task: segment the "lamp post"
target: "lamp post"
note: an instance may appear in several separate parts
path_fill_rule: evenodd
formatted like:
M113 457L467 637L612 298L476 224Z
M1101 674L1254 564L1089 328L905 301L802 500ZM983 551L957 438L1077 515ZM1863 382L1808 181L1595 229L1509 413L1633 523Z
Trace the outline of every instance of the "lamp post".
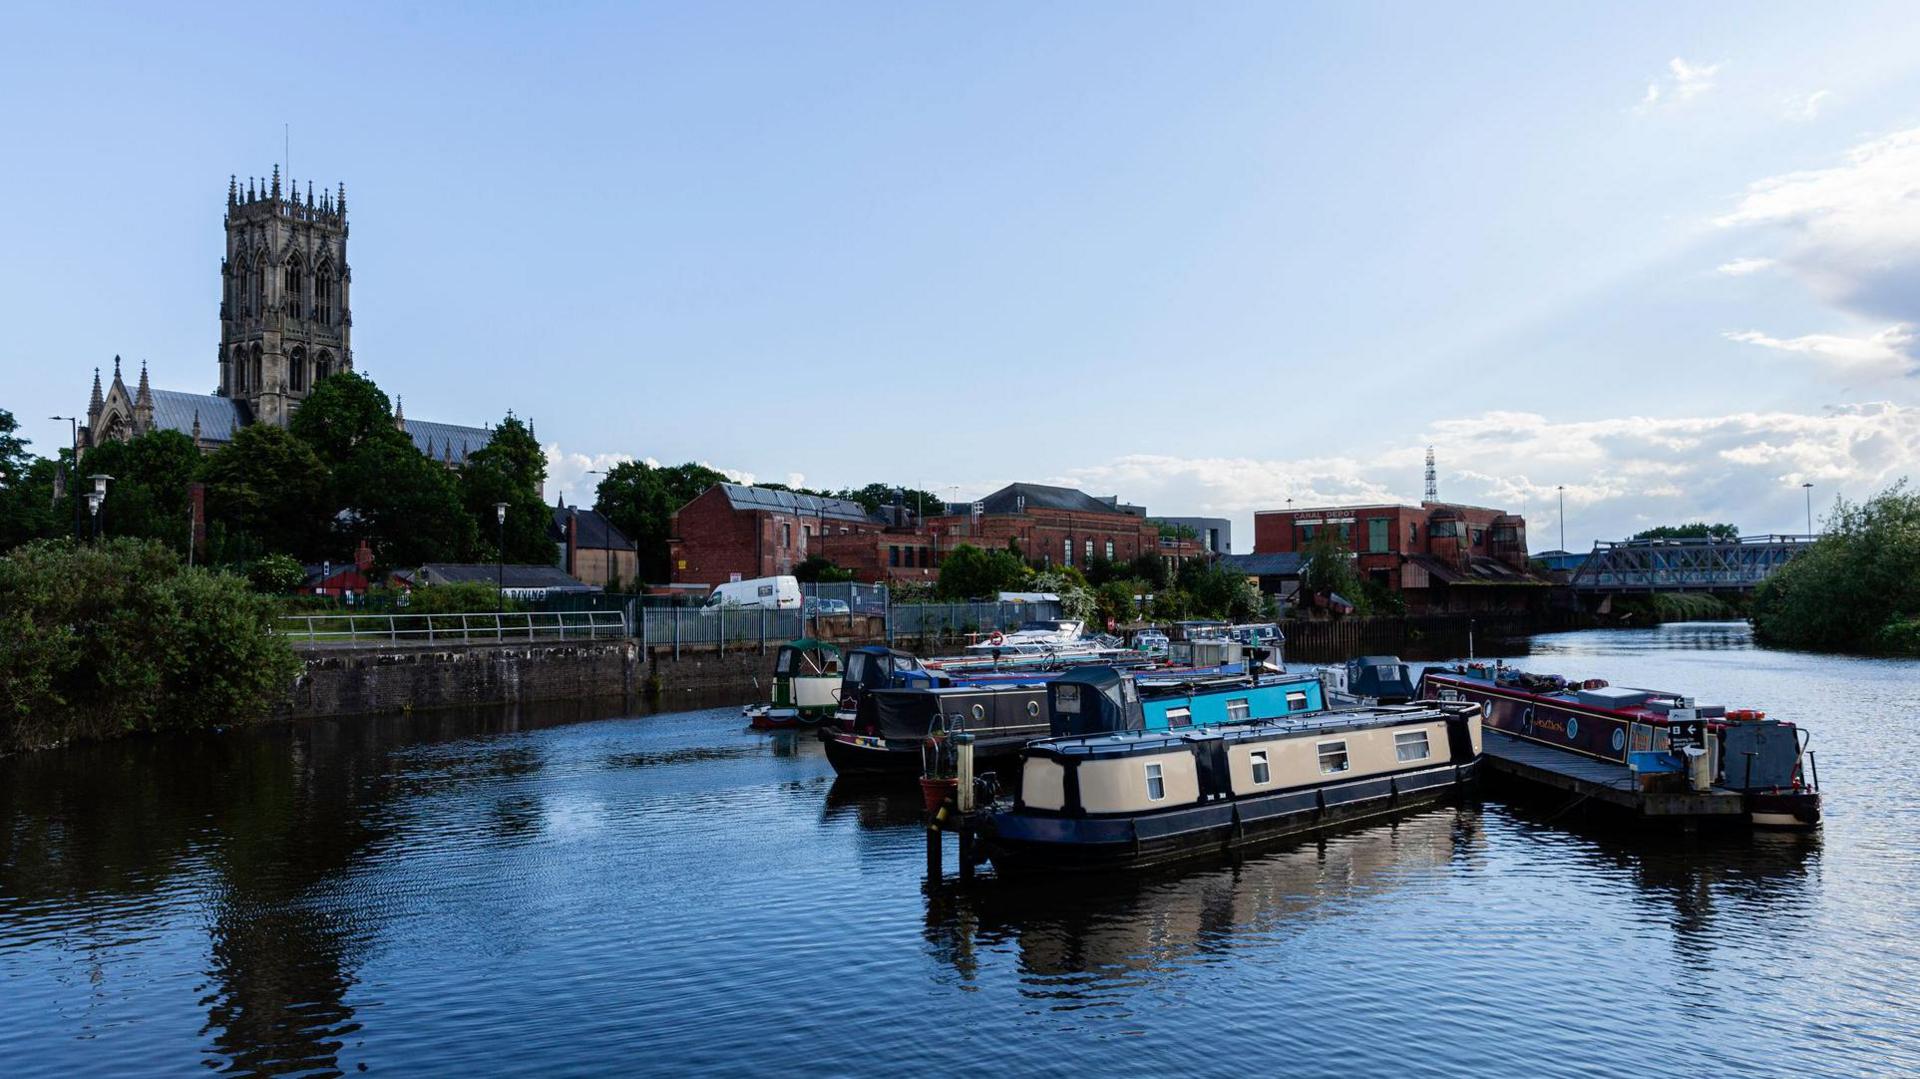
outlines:
M93 486L87 497L92 523L92 537L95 542L99 539L100 533L99 513L105 497L108 483L114 479L109 474L97 473L90 476Z
M1567 551L1565 536L1564 503L1564 485L1558 485L1556 489L1558 493L1558 509L1560 540L1560 550L1564 555Z
M1813 536L1813 528L1811 516L1811 492L1814 485L1810 482L1803 482L1802 486L1805 492L1806 500L1806 519L1807 523L1806 527L1807 535Z
M504 527L507 511L507 502L495 502L497 529L496 568L497 593L504 601Z

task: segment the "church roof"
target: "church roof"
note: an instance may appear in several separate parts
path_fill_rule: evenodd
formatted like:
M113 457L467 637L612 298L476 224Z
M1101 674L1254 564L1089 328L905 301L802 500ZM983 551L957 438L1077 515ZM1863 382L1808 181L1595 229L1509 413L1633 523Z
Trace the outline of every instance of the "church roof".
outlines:
M154 428L178 431L191 437L197 415L203 442L216 445L226 443L238 428L246 425L248 418L244 404L233 399L214 395L155 389L151 389Z
M456 464L464 462L468 454L485 446L492 437L491 429L411 419L402 419L405 431L420 451L437 461L446 459L450 452L451 460Z

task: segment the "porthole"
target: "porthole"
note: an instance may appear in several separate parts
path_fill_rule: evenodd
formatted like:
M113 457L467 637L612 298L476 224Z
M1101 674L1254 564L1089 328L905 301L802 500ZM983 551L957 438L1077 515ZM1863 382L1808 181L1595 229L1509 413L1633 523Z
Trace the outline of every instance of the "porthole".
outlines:
M1611 742L1612 749L1616 753L1623 752L1626 741L1626 737L1624 729L1616 727L1612 733Z
M983 705L975 702L970 709L973 718L977 721L984 719L986 713Z
M1027 714L1031 717L1037 717L1040 711L1040 707L1037 701L1029 700L1026 704L1026 708Z
M1579 726L1577 717L1569 716L1566 725L1566 738L1570 741L1577 740Z

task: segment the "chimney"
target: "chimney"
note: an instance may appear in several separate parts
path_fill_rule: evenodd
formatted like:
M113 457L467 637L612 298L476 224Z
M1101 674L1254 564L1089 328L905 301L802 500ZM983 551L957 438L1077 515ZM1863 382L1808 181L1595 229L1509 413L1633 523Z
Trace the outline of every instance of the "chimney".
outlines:
M566 527L566 548L565 553L567 573L579 580L577 568L578 538L578 515L577 510L568 511Z
M359 542L355 552L354 563L363 576L370 570L374 561L374 555L367 540L363 538Z

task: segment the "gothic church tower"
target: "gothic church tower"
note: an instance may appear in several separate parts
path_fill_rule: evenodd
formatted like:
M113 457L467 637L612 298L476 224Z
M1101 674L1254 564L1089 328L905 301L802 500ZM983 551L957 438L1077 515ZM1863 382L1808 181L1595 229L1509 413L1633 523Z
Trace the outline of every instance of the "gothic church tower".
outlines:
M337 371L351 370L349 272L345 251L347 232L344 186L315 198L310 182L304 200L290 178L284 196L277 165L270 182L251 180L244 190L231 178L228 196L219 353L219 395L243 402L252 421L284 426L317 380Z

